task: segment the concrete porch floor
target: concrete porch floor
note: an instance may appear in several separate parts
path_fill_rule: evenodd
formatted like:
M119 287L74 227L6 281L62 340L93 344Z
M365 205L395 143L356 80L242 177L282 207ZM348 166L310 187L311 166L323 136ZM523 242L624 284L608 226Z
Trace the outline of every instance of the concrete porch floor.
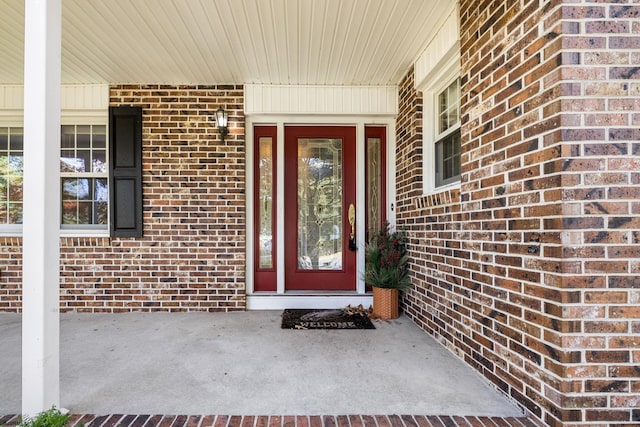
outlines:
M405 317L393 322L374 322L376 330L284 330L280 328L280 311L255 311L236 313L140 313L118 314L61 314L61 406L76 414L231 414L240 416L350 414L407 414L492 417L522 417L522 412L469 367L456 358ZM0 415L21 413L21 314L0 313Z

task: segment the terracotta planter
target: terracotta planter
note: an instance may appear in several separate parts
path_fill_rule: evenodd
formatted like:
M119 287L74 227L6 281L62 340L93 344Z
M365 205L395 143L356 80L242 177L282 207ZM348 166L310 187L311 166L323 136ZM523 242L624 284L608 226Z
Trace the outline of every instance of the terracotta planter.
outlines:
M373 312L375 316L386 320L399 318L399 293L398 289L373 287Z

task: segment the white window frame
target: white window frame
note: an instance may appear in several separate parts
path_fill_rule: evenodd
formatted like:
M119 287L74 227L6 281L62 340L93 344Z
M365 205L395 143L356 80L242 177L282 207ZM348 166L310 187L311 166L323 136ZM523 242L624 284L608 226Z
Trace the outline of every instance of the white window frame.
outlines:
M5 236L18 236L22 235L22 224L10 224L0 223L0 235ZM24 136L24 128L22 120L11 119L13 120L0 120L0 127L5 128L22 128ZM23 154L24 152L24 144L23 146Z
M108 114L103 117L80 117L77 115L67 116L63 115L61 122L61 126L104 126L105 130L105 162L107 166L107 170L103 173L89 172L76 173L64 172L60 172L60 187L61 191L60 210L60 215L62 215L62 189L61 187L63 178L94 179L103 179L107 180L107 186L109 186L109 172L108 168L109 162L109 141ZM66 237L77 236L109 236L110 212L109 204L112 202L107 198L107 221L105 225L79 224L60 224L60 234ZM60 148L60 155L63 149Z
M460 180L437 186L436 183L435 171L436 153L435 147L437 142L442 138L460 128L460 123L451 127L446 131L441 134L438 129L439 117L438 98L440 94L450 86L455 80L460 78L459 55L449 55L440 65L436 71L430 74L430 78L423 88L423 122L422 126L423 132L423 179L424 183L423 194L430 194L451 188L455 188L460 186Z
M440 131L442 120L440 108L440 98L444 92L448 91L451 86L456 82L458 82L458 92L460 91L459 84L459 77L452 80L441 90L437 92L435 102L437 106L436 117L434 123L434 127L437 128L434 132L434 174L435 186L438 188L454 184L460 181L460 175L442 179L443 183L438 183L438 178L435 172L438 166L440 167L440 173L444 173L444 158L440 158L439 159L437 145L456 132L459 132L461 126L460 111L460 97L458 97L457 104L457 122L447 128L447 129Z
M98 125L105 126L106 132L106 160L109 165L109 139L108 116L108 110L63 110L61 113L61 125ZM109 236L110 219L109 217L105 228L83 225L60 225L60 235L66 237L105 237ZM22 119L21 111L13 111L5 110L0 116L0 126L5 127L19 127L24 128L24 123ZM0 223L0 236L4 236L9 237L22 235L22 224L4 224ZM61 173L58 179L59 180L58 187L61 183L60 178L69 176L71 175ZM108 170L103 176L108 180ZM62 208L62 200L60 200L60 213ZM8 114L9 111L14 114ZM59 147L59 155L61 151ZM107 203L111 203L110 199Z

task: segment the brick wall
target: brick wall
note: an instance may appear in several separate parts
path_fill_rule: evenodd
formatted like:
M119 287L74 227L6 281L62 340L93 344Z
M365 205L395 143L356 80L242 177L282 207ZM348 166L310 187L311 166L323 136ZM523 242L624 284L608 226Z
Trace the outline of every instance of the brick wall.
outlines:
M640 200L640 102L639 5L601 2L479 2L464 0L460 3L462 84L462 173L460 189L423 196L408 183L421 182L421 159L399 157L398 221L410 230L414 288L404 296L405 312L435 337L546 424L556 426L640 424L640 319ZM422 148L420 139L410 137L419 130L420 105L420 95L413 90L411 71L402 85L400 123L410 124L411 129L398 128L398 150L405 153Z
M143 109L143 152L144 238L61 238L61 309L94 312L147 311L212 311L245 310L245 154L243 100L243 86L204 86L125 85L112 87L110 91L110 105L140 105ZM15 310L20 308L21 241L16 238L2 240L0 256L6 268L0 275L0 310ZM223 145L212 114L221 106L229 112L230 132Z
M17 237L0 237L0 311L8 311L10 312L17 311L21 308L22 270L22 239Z
M545 171L552 168L561 173L562 189L555 199L561 202L562 218L548 218L543 224L546 229L560 233L562 245L549 255L561 260L563 274L550 284L562 290L567 297L560 309L567 326L566 334L548 335L554 347L563 347L567 358L549 366L549 370L564 376L562 402L566 424L576 421L591 425L605 425L623 423L640 424L640 281L640 55L640 5L636 0L628 3L584 1L554 9L549 16L564 36L552 47L559 50L562 66L549 75L548 79L557 79L561 98L547 108L557 113L561 128L547 139L561 142L562 161L545 167Z

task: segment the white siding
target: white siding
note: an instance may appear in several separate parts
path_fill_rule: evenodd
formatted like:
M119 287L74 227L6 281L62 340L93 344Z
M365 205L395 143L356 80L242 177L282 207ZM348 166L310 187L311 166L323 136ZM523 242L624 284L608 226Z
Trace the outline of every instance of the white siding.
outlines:
M109 97L109 89L108 85L64 85L61 89L61 108L63 117L71 119L78 117L99 117L103 122L108 113ZM24 103L24 87L21 85L0 85L0 124L9 125L17 125L22 123Z
M245 111L246 115L255 114L315 114L338 115L396 115L398 107L398 89L394 86L296 86L271 85L245 85Z
M422 88L428 85L434 74L440 69L442 64L449 61L454 57L459 55L459 28L457 8L453 8L451 12L427 47L415 62L415 84L416 88Z

